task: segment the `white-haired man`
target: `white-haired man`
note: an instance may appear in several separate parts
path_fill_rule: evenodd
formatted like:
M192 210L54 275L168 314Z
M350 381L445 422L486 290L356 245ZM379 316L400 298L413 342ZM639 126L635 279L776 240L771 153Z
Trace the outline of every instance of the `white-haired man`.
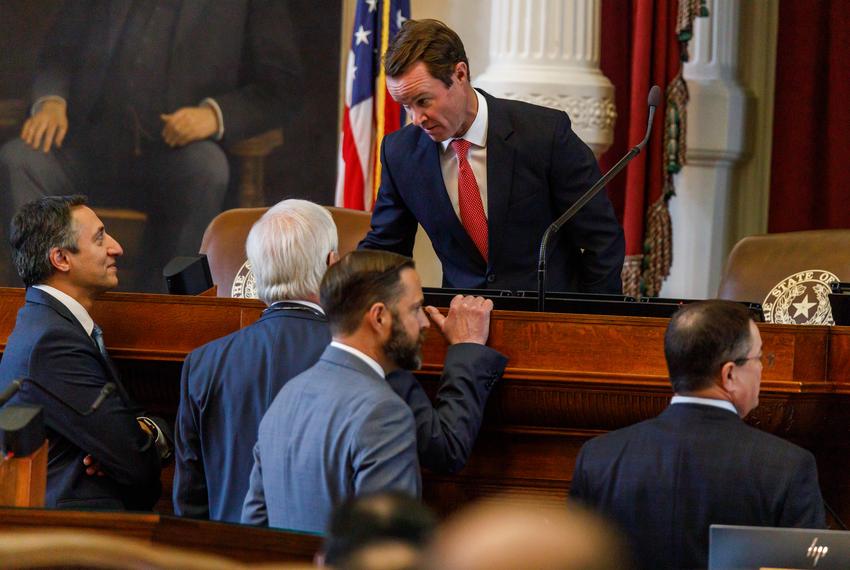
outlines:
M316 363L331 340L329 325L319 302L319 287L327 267L337 261L337 231L328 210L309 201L285 199L266 212L250 231L245 247L256 278L259 297L269 306L253 325L194 350L184 363L176 428L176 461L173 496L175 512L182 516L239 522L253 464L252 450L262 416L285 383ZM445 472L458 471L465 463L480 425L483 407L492 384L499 378L508 359L486 346L492 304L457 297L446 319L436 318L436 323L450 344L436 409L411 373L400 370L386 378L395 391L413 410L420 463L430 469Z

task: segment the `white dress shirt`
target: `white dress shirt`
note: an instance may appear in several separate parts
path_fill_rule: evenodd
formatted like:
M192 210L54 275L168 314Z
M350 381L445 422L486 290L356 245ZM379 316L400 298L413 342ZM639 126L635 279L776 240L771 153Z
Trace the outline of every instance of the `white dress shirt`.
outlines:
M676 395L672 397L670 404L698 404L716 407L730 411L735 414L739 415L734 405L729 401L710 398L694 397Z
M372 358L361 351L348 345L346 345L335 340L333 340L329 345L349 353L362 360L382 378L387 377L382 367Z

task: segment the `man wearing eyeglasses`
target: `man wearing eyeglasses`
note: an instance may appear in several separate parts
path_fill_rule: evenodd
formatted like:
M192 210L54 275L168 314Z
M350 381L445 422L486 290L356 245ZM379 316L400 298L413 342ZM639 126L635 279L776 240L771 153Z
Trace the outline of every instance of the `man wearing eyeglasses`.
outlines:
M744 423L743 418L757 406L763 367L772 366L772 355L763 355L760 333L745 307L734 302L713 300L685 305L672 319L665 334L665 354L674 395L668 408L657 417L604 435L585 443L577 459L569 496L602 513L620 526L630 541L640 568L706 568L710 524L820 528L826 525L814 456L808 451Z

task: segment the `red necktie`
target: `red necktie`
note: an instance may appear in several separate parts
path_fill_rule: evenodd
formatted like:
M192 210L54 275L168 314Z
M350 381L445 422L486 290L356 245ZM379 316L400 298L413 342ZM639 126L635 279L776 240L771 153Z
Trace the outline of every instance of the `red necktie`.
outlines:
M471 167L467 159L467 153L471 143L463 139L454 139L451 144L458 158L458 198L461 222L485 261L488 261L488 226L478 185Z

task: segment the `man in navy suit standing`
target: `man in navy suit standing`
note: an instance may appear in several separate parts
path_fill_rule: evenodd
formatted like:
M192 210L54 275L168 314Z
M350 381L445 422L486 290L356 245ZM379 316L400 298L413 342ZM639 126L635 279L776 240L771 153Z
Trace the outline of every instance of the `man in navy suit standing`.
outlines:
M275 205L251 228L245 247L256 278L259 297L269 306L256 323L194 350L184 362L176 431L176 462L173 500L177 515L239 522L253 460L251 453L261 418L280 389L292 378L315 364L332 339L327 317L319 302L319 284L329 265L337 261L337 230L328 210L309 201L288 199ZM411 371L397 370L386 380L413 412L416 428L411 430L423 465L438 472L455 472L465 464L477 434L490 388L503 371L507 358L484 345L489 332L490 306L478 298L456 298L445 320L438 312L434 318L450 344L435 408ZM237 434L243 444L236 445Z
M389 94L407 110L412 123L386 137L381 148L381 185L374 209L371 231L358 247L411 254L418 222L428 234L443 267L444 287L536 290L537 252L545 230L601 176L591 150L571 130L569 117L563 112L516 101L495 98L471 87L469 65L462 42L455 32L437 20L406 21L387 50L384 63ZM620 293L625 238L606 193L602 192L589 202L550 244L548 290L602 293Z
M576 462L569 496L611 518L629 538L641 568L706 568L710 524L762 526L825 528L824 505L819 488L815 459L810 452L747 424L741 419L757 406L763 362L771 362L772 355L763 355L760 333L745 307L737 303L714 300L683 306L672 319L665 335L665 353L674 394L670 405L660 416L591 440L582 447Z
M118 285L117 262L123 251L81 196L51 196L26 204L13 219L10 239L16 268L27 287L25 306L20 310L0 365L0 390L6 389L13 380L24 379L21 389L10 402L42 406L49 443L46 506L71 509L150 510L160 495L160 461L170 456L170 428L159 419L148 417L131 401L105 349L102 332L89 314L98 295Z

